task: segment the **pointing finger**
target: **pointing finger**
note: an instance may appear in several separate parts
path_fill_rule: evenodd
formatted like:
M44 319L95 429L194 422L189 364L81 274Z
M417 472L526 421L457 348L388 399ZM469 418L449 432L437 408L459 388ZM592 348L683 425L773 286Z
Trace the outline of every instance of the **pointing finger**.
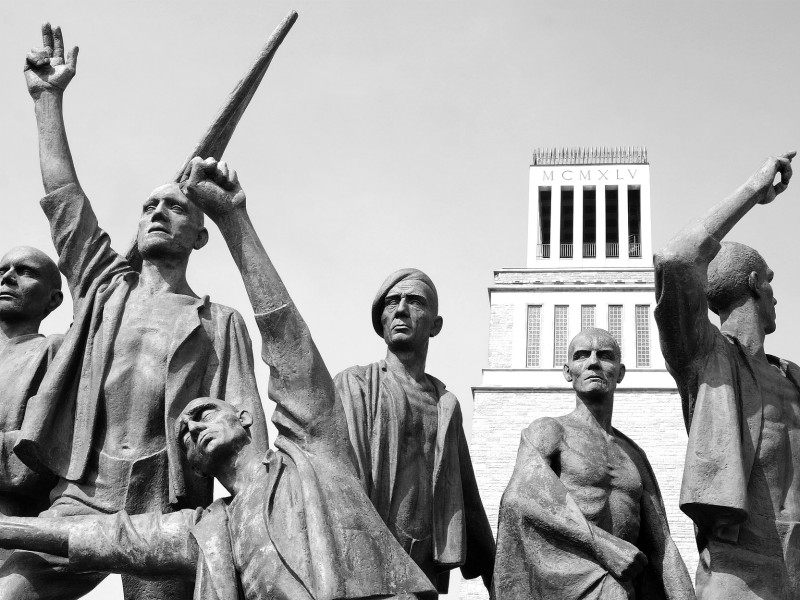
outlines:
M60 27L57 26L54 30L53 33L54 50L53 57L59 59L63 61L64 55L64 51L63 36Z
M54 45L52 29L50 24L51 23L47 22L42 25L42 41L44 49L48 52L48 55L52 55L52 50Z

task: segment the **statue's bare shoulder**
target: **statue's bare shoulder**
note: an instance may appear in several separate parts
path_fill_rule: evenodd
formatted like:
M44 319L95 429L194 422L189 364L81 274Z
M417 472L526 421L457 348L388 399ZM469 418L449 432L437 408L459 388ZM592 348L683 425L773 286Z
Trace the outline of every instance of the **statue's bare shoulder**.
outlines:
M550 458L558 454L562 449L566 432L561 421L562 417L542 417L532 422L523 434L523 438L527 440L543 457Z

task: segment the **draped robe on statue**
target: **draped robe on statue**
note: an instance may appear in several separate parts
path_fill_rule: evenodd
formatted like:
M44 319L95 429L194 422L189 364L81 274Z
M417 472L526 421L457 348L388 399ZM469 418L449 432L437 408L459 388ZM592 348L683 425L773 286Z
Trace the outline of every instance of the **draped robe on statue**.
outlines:
M481 501L463 429L461 410L457 399L438 379L428 376L435 385L438 396L438 427L433 475L433 565L422 570L437 572L435 584L440 593L446 593L449 583L449 570L460 567L465 578L483 577L489 582L494 566L495 542ZM335 377L335 383L345 411L350 435L363 485L378 513L392 530L390 511L395 493L401 442L409 411L408 401L403 385L388 371L384 360L367 366L350 367Z
M493 582L493 600L626 600L630 595L597 559L569 539L565 532L572 528L590 531L590 524L550 465L539 452L527 429L523 432L514 473L501 501L499 516L497 565ZM641 516L639 538L636 545L648 560L648 565L632 584L638 600L694 600L690 577L670 533L660 492L652 469L643 451L628 438L615 429L614 435L628 442L632 451L628 453L639 473L642 483Z

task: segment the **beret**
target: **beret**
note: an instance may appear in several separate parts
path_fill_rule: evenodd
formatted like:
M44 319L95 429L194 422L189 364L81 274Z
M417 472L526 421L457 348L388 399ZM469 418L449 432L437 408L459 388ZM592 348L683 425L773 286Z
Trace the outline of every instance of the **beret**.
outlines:
M404 280L418 280L423 282L433 291L434 297L438 300L438 294L435 286L430 278L423 272L414 268L405 268L396 271L389 275L381 285L372 303L372 322L375 332L381 337L383 337L383 328L381 322L381 316L383 311L385 298L388 293L395 285Z

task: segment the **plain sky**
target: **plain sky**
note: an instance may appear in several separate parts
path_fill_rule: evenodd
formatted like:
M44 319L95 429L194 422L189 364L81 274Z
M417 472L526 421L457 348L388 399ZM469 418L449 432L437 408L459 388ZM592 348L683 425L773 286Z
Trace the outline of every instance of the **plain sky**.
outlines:
M26 51L40 44L39 27L45 19L63 27L66 44L81 46L78 73L65 98L66 122L79 177L115 247L122 252L134 234L142 201L154 187L170 179L275 26L294 7L301 16L278 53L224 157L238 171L256 227L308 324L331 372L381 359L385 348L370 326L369 306L378 285L391 270L412 265L426 271L437 284L445 329L431 344L428 368L462 399L469 429L471 386L480 384L487 357L488 295L494 269L525 266L529 164L534 147L647 145L651 165L654 248L664 244L681 226L741 184L769 155L800 147L797 23L800 11L797 3L564 1L312 2L219 1L51 2L0 3L0 203L0 250L27 243L52 252L47 223L36 204L41 194L34 115L21 72ZM767 351L798 360L799 320L792 317L792 298L800 298L797 258L800 188L790 188L773 205L757 207L729 237L758 247L776 273L778 332L768 340ZM239 309L256 332L240 277L212 224L212 242L193 257L188 278L196 292ZM45 333L65 331L72 319L68 302L43 324ZM90 595L93 600L120 597L114 580ZM257 376L265 384L268 370L259 363Z

